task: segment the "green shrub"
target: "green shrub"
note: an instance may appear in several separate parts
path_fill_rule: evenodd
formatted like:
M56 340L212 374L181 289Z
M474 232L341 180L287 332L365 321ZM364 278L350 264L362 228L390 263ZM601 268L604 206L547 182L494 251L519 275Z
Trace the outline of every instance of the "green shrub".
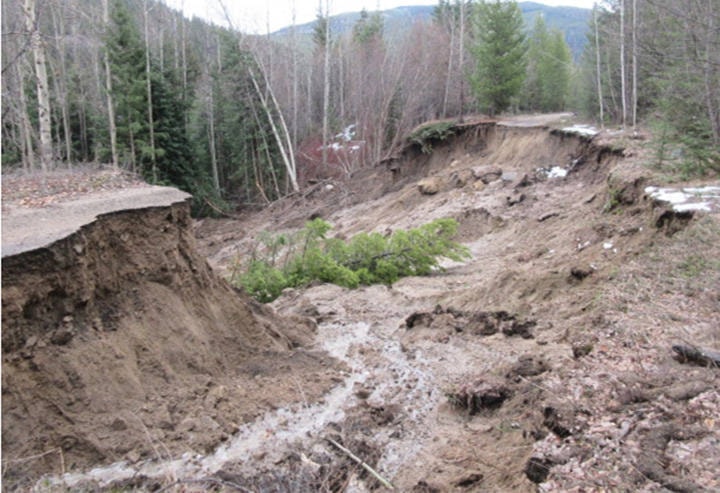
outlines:
M427 154L431 153L433 144L444 141L455 133L455 122L444 121L422 125L414 130L409 137L410 141L419 145L423 154Z
M244 288L250 295L263 302L271 301L279 296L284 288L305 286L314 281L333 283L348 288L380 283L389 285L404 276L417 275L427 275L439 268L439 257L460 261L469 257L468 249L452 240L457 231L457 222L451 219L439 219L415 229L395 232L389 237L374 233L360 233L348 242L326 236L331 229L330 224L320 219L316 219L307 223L304 229L292 236L280 235L261 235L260 242L245 270L232 278L231 282ZM281 248L285 248L284 253L279 252ZM282 257L282 265L277 264Z

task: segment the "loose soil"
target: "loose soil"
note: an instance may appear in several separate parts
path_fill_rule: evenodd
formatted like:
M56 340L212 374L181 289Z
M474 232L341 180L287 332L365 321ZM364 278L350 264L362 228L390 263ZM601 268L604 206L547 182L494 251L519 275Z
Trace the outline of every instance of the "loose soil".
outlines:
M133 369L134 378L161 381L175 353L207 355L192 376L212 374L206 387L186 375L172 379L171 393L158 382L153 400L132 399L142 418L151 439L135 441L127 453L75 454L75 464L59 464L39 438L61 423L96 449L111 451L115 413L126 425L118 434L133 436L133 415L94 409L94 402L124 402L97 387L73 389L70 376L39 387L30 364L49 365L53 358L38 359L38 342L12 341L3 363L3 462L9 479L15 466L27 475L28 455L48 453L32 471L54 473L35 485L36 490L67 488L163 488L167 491L383 491L381 483L328 440L342 444L401 491L711 491L720 489L720 369L676 360L671 346L679 343L717 350L720 346L720 219L716 213L679 212L645 194L645 186L665 184L646 166L642 141L590 137L518 122L511 126L487 122L467 125L427 155L411 145L391 159L344 182L323 182L241 219L206 219L194 225L199 249L216 272L229 278L254 248L262 231L292 231L318 215L334 225L333 234L348 237L363 230L383 232L418 226L436 218L453 217L460 223L459 240L469 247L474 257L465 263L444 262L445 269L425 278L405 278L391 286L368 286L353 291L326 284L287 291L267 308L248 303L243 350L233 349L231 331L218 328L200 305L190 268L177 302L160 282L143 287L153 307L134 308L130 291L113 299L126 322L114 332L78 332L68 345L46 344L41 351L82 350L89 372L120 364L111 355L91 361L92 342L124 330L156 349L151 364ZM157 334L169 313L185 313L185 327L198 317L206 321L200 334L219 330L221 343L206 350L195 340L174 352L162 346L183 337ZM186 414L200 424L209 418L222 426L223 438L194 445L196 427L183 425ZM6 418L33 409L31 424L7 438ZM228 295L213 310L232 305L235 292L203 270ZM160 262L139 245L132 247L147 268ZM31 447L7 449L23 436L37 437ZM87 412L79 413L62 401L73 396ZM288 316L306 328L293 333ZM214 358L227 358L227 364L214 366ZM74 444L66 452L91 448ZM67 367L48 374L67 375ZM106 467L83 472L91 464Z

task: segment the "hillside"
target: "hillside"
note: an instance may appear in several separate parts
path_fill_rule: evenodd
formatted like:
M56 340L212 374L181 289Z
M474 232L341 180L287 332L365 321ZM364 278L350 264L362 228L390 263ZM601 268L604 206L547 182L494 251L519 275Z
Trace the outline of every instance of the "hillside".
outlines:
M532 27L536 15L544 15L548 27L560 29L565 35L566 40L576 61L581 54L587 41L587 32L591 11L587 9L571 7L555 7L533 2L519 2L527 28ZM389 37L401 36L416 22L427 22L431 20L434 6L405 6L381 11L386 33ZM348 33L360 18L360 12L331 15L331 29L335 32L341 34ZM294 26L298 34L308 36L312 34L317 21ZM292 31L292 27L285 27L272 34L279 37L289 36Z
M3 259L3 432L4 488L37 491L78 490L201 491L373 491L382 486L336 445L351 451L400 492L573 490L696 491L720 489L717 321L720 279L720 184L708 180L659 187L664 177L643 165L644 147L626 136L563 123L570 114L468 120L428 150L409 140L393 158L346 181L324 181L241 218L199 220L190 235L186 203L109 215L50 247ZM429 276L404 278L392 284L347 289L318 282L286 291L270 305L260 306L228 288L214 273L232 274L253 256L268 232L291 234L313 216L327 219L340 239L368 230L385 235L447 216L459 222L458 238L473 255L465 262L448 262ZM52 303L38 304L38 293L50 292Z

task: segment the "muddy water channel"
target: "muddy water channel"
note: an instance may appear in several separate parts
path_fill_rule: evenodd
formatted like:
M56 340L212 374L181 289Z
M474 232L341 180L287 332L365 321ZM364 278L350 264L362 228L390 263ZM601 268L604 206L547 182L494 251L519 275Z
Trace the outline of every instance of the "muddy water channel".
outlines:
M404 295L384 287L371 287L352 292L333 286L317 286L305 292L291 292L274 303L280 313L291 312L298 306L313 306L319 322L315 349L323 350L344 363L345 369L338 372L336 386L317 403L306 402L268 412L256 420L241 426L235 435L211 454L201 455L188 453L172 460L153 460L132 464L120 462L86 471L44 478L36 484L35 491L54 491L60 487L78 488L90 484L103 488L125 483L138 477L170 484L212 476L230 466L234 473L253 478L260 471L270 470L291 451L298 451L307 462L314 452L325 453L332 448L325 439L329 430L343 422L348 411L360 403L375 409L385 409L402 417L404 431L401 436L393 426L381 431L373 438L380 443L388 443L376 467L384 476L393 477L402 465L413 458L417 449L415 445L429 434L429 429L422 427L442 399L442 390L437 386L435 371L421 350L408 351L397 336L410 309L410 304ZM303 377L290 374L287 378L292 379L299 393L303 393Z

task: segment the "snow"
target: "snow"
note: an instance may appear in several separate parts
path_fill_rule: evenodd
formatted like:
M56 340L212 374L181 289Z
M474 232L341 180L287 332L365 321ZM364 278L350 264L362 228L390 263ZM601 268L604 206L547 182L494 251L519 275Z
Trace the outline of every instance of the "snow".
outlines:
M558 166L554 166L550 168L537 168L537 173L544 173L548 179L557 178L563 178L567 176L568 170L564 168Z
M335 136L336 139L341 139L347 142L352 140L356 133L355 128L356 128L356 124L352 124L343 129L343 131Z
M562 129L564 132L587 136L595 136L600 132L592 126L588 125L581 125L577 124L569 127L566 127Z
M653 199L657 201L670 203L676 212L681 212L700 211L711 212L715 209L720 209L720 186L711 185L713 186L697 187L671 188L664 188L653 186L649 186L645 188L645 193Z
M568 172L566 169L560 167L554 166L548 173L548 178L563 178L567 176Z
M676 204L673 209L678 212L701 211L712 212L711 203L707 202L700 202L696 203L692 203Z

